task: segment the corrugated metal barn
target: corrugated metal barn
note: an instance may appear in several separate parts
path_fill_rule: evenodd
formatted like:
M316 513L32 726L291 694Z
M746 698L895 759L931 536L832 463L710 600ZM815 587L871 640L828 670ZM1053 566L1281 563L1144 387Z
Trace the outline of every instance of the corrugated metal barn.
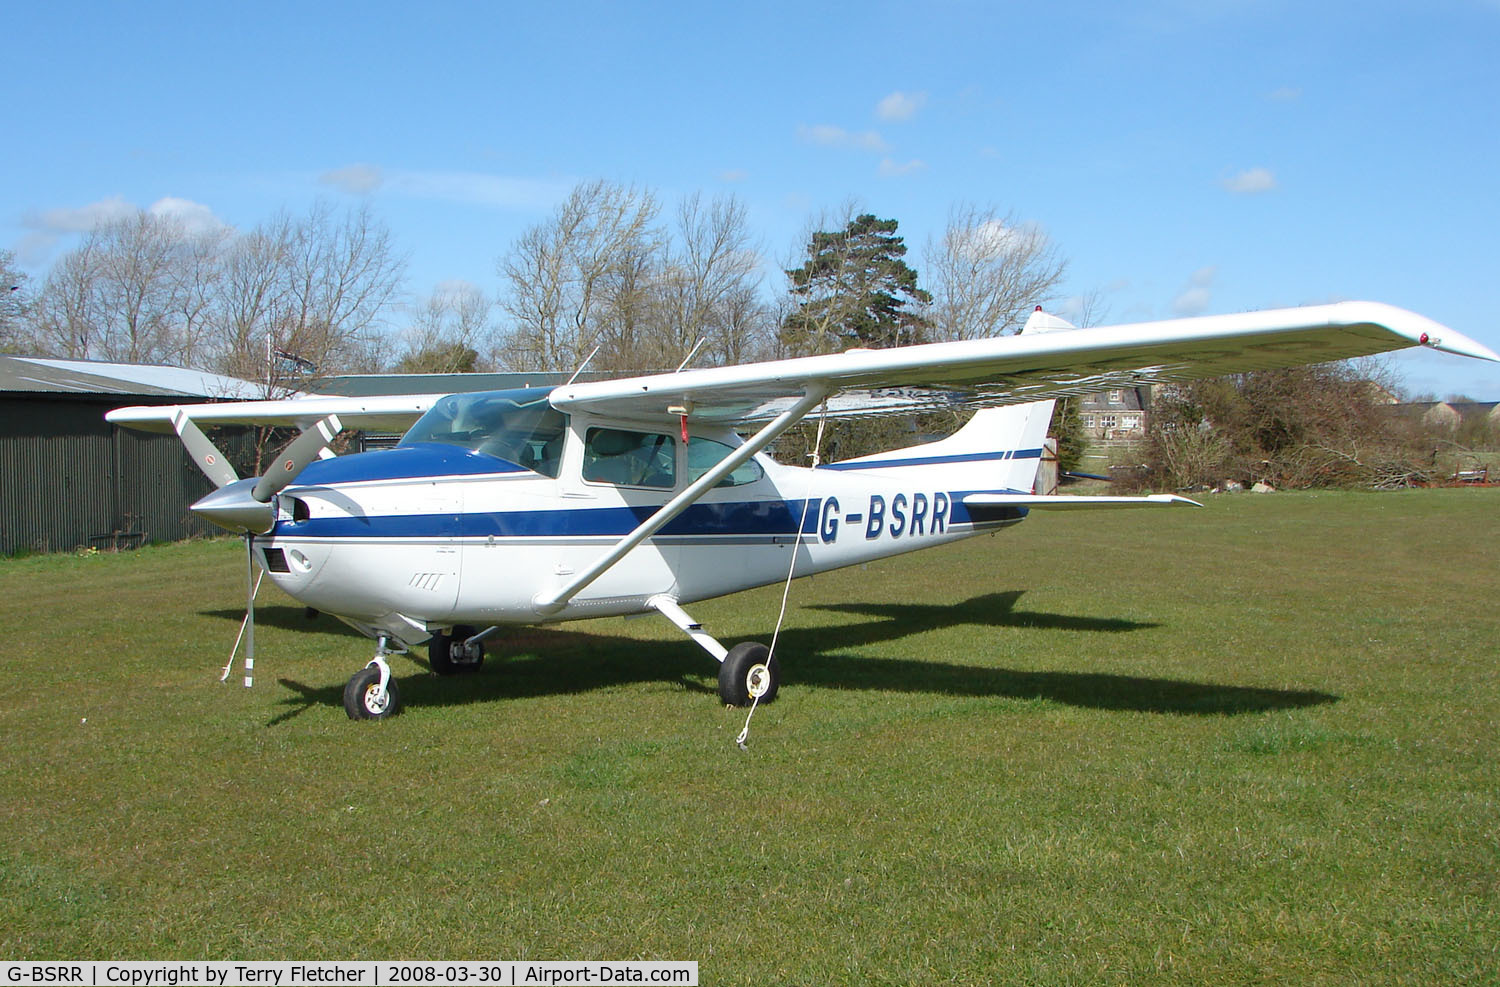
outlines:
M169 541L218 530L190 515L186 507L213 487L191 461L174 434L157 435L122 429L104 422L105 411L130 404L169 404L258 395L245 382L198 372L167 368L0 356L0 554L135 546L154 541Z
M186 454L176 434L157 434L111 426L103 417L108 410L129 405L159 405L264 397L259 385L237 379L181 368L0 356L0 554L122 548L223 532L189 513L188 506L214 488ZM351 396L402 393L429 393L553 386L569 378L566 373L501 373L491 374L377 375L326 378L316 382L317 393ZM226 428L215 433L214 439L233 459L235 442L248 437ZM358 436L356 449L393 444L399 436Z

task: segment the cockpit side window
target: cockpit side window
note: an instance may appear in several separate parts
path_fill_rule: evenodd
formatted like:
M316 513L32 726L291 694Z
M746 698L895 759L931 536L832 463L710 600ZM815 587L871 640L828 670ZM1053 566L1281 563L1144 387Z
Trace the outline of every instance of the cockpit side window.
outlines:
M733 448L725 443L695 435L690 440L687 451L687 483L693 483L733 452ZM764 474L762 467L752 459L738 467L716 485L716 487L729 487L745 485L759 480Z
M546 389L525 389L447 395L418 420L401 440L400 445L430 442L454 445L505 460L552 478L558 476L569 417L551 407Z
M676 441L671 435L595 427L587 429L581 477L586 481L609 483L618 485L672 488L676 482Z

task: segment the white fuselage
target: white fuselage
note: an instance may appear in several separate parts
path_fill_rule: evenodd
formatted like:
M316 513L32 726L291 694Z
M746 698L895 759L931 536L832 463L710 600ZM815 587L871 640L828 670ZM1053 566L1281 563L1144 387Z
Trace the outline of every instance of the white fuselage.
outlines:
M418 450L390 450L347 456L308 469L307 479L282 492L275 529L255 540L257 559L280 588L306 605L344 618L369 633L385 633L411 644L450 626L538 623L646 612L650 598L666 595L684 604L782 580L795 560L795 575L807 575L945 543L1016 522L1025 512L976 520L961 502L964 494L1005 488L980 485L954 488L952 471L868 467L807 469L783 466L762 454L737 485L716 487L553 613L539 610L536 600L594 562L686 485L685 446L677 443L677 479L670 488L585 480L582 458L588 418L574 417L554 478L497 459L495 472L472 472L479 457L427 457ZM739 444L732 431L694 431L726 445Z

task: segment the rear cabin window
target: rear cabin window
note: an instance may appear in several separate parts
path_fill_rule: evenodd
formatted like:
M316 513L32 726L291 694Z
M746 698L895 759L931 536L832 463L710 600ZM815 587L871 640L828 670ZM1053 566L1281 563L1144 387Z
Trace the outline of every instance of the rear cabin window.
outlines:
M676 442L671 435L608 428L588 428L586 436L582 472L583 480L621 485L672 489L676 483Z
M687 453L687 483L693 483L734 451L730 445L707 438L693 437L689 443ZM739 486L755 482L763 476L763 468L752 459L738 467L717 484L716 488Z

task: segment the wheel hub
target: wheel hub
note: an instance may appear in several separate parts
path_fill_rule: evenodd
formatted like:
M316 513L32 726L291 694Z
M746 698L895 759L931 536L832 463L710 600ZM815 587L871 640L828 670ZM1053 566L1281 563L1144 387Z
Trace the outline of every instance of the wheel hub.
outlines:
M384 712L389 703L390 697L389 691L381 688L378 682L371 684L364 693L364 704L366 708L372 715L377 716Z
M746 678L746 685L749 696L753 699L759 699L768 691L771 680L770 670L766 664L761 663L751 667Z

